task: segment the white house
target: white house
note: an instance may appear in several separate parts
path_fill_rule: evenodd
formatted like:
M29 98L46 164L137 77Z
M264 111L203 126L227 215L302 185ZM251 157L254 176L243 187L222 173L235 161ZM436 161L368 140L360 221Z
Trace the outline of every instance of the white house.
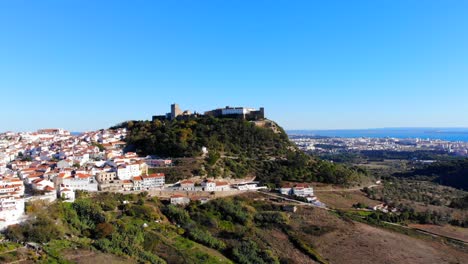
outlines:
M194 191L195 189L195 183L192 181L188 180L184 180L179 183L180 185L180 189L186 191Z
M245 183L234 184L232 187L239 190L243 191L256 190L263 189L267 189L267 187L260 187L258 186L258 182L243 182Z
M170 199L170 203L174 205L186 205L190 203L190 198L186 197L182 195L172 195Z
M292 189L293 186L290 184L284 184L286 185L282 185L279 189L279 192L284 195L291 195L293 194Z
M312 196L314 195L313 190L313 188L307 184L299 183L301 184L297 184L292 188L293 194L294 195L301 197L307 197Z
M23 181L17 178L6 178L6 177L0 180L0 194L8 194L10 195L19 197L24 195L24 190L25 190Z
M129 180L133 177L132 176L130 169L127 165L123 164L117 167L117 175L118 179L123 180Z
M216 185L215 190L216 191L229 191L231 189L229 183L220 181L215 182Z
M140 176L136 176L138 177L133 177L132 181L133 183L133 190L142 190L144 188L143 183L143 178Z
M64 199L68 202L74 202L75 198L75 192L72 190L68 188L62 187L59 192L59 196Z
M132 164L128 164L127 167L129 171L131 177L136 177L141 175L141 173L140 164L136 163L130 163Z
M314 195L313 190L313 188L307 184L303 183L297 183L299 184L291 185L293 184L288 184L284 185L279 188L279 192L284 195L293 195L303 197L307 197L312 196Z
M79 173L77 173L73 176L63 178L59 177L56 178L56 186L58 185L62 185L67 188L74 190L72 191L79 190L94 192L98 191L98 184L96 180L91 175Z
M165 183L165 175L162 173L155 173L157 174L144 175L142 176L143 180L143 185L142 183L143 188L148 189L159 188L163 188Z
M37 179L33 181L32 181L31 185L33 189L37 190L41 190L41 191L45 190L46 187L49 187L54 188L54 183L52 181L45 179L43 179L39 178L41 179Z
M17 224L20 222L24 215L25 203L23 198L21 198L10 196L0 196L0 231L11 225Z
M216 182L211 180L206 180L201 183L201 184L203 188L204 191L209 191L207 192L215 191L216 189Z

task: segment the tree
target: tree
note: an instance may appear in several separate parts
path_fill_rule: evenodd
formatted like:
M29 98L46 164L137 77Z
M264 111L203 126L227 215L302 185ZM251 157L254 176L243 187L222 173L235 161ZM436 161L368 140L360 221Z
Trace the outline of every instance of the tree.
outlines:
M112 224L108 223L99 223L96 227L94 233L94 237L97 239L105 238L109 236L114 232L114 228Z

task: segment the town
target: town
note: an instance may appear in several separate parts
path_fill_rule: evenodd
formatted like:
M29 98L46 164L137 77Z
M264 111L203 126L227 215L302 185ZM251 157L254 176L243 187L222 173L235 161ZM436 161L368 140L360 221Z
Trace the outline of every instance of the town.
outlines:
M25 202L40 200L52 202L58 199L65 202L73 202L77 192L119 192L124 193L145 191L168 200L171 204L184 205L193 200L205 203L216 193L216 197L266 189L253 179L211 179L194 175L194 179L187 179L168 184L164 173L149 173L152 169L176 166L171 158L150 156L140 157L134 152L124 152L127 131L124 127L117 129L105 129L77 134L61 129L41 129L35 132L7 132L0 134L0 230L25 220ZM314 195L312 186L305 184L286 185L276 191L285 196L301 197L313 205L324 207ZM264 109L258 111L242 107L232 108L228 107L207 112L207 114L219 117L226 116L254 120L263 119ZM167 114L167 118L183 118L183 113L174 103L171 113Z
M353 138L323 137L317 136L291 135L290 138L298 147L304 151L306 151L319 154L324 153L334 154L339 153L365 151L368 150L381 150L402 152L405 151L409 152L425 150L428 151L435 151L457 156L468 156L468 142L454 142L437 139L430 139L410 138L406 139L392 138L369 138L365 137Z

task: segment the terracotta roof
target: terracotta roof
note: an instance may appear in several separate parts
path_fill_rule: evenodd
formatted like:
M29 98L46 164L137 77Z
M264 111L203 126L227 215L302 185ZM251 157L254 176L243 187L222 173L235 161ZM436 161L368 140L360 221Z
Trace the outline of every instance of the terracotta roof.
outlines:
M190 180L184 180L179 183L181 184L194 184L194 182Z
M172 195L171 198L184 198L185 196L184 195L176 194L174 195Z
M295 185L295 188L310 188L310 186L308 184L304 183L299 183Z
M56 189L50 186L46 186L44 189L47 191L53 191Z
M216 183L217 186L221 186L230 185L226 182L219 181L217 182Z
M77 172L76 177L83 179L91 177L92 176L88 174L78 173Z
M161 178L165 177L165 174L163 173L155 173L157 174L144 175L141 177L146 178Z

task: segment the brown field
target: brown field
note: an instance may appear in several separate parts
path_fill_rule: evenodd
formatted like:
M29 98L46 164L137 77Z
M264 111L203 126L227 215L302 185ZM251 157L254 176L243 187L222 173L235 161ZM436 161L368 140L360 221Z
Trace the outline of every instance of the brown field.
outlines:
M268 245L269 247L276 255L281 256L281 260L283 263L294 264L311 264L316 263L298 249L289 241L288 237L285 233L280 230L274 229L270 230L261 230L257 232L257 237Z
M364 193L360 191L331 191L329 192L316 192L315 194L321 202L325 203L328 207L332 208L341 209L348 209L352 208L353 204L359 203L368 205L369 206L374 206L380 204L381 202L370 199L366 197Z
M62 253L65 259L74 263L81 264L88 264L107 263L118 264L137 263L133 260L116 256L111 254L107 254L99 252L94 251L82 250L81 249L75 250L69 249L71 250L64 250Z
M428 225L412 224L408 226L414 228L418 229L439 235L443 236L460 240L465 242L468 243L468 228L465 228L457 227L449 225L442 226L432 225Z
M327 211L320 209L305 207L301 207L296 214L291 215L291 223L295 231L302 234L301 239L311 245L326 259L331 263L354 263L358 264L399 263L419 263L423 264L434 263L465 263L468 258L468 252L445 245L436 240L416 238L363 224L350 221L345 221Z

